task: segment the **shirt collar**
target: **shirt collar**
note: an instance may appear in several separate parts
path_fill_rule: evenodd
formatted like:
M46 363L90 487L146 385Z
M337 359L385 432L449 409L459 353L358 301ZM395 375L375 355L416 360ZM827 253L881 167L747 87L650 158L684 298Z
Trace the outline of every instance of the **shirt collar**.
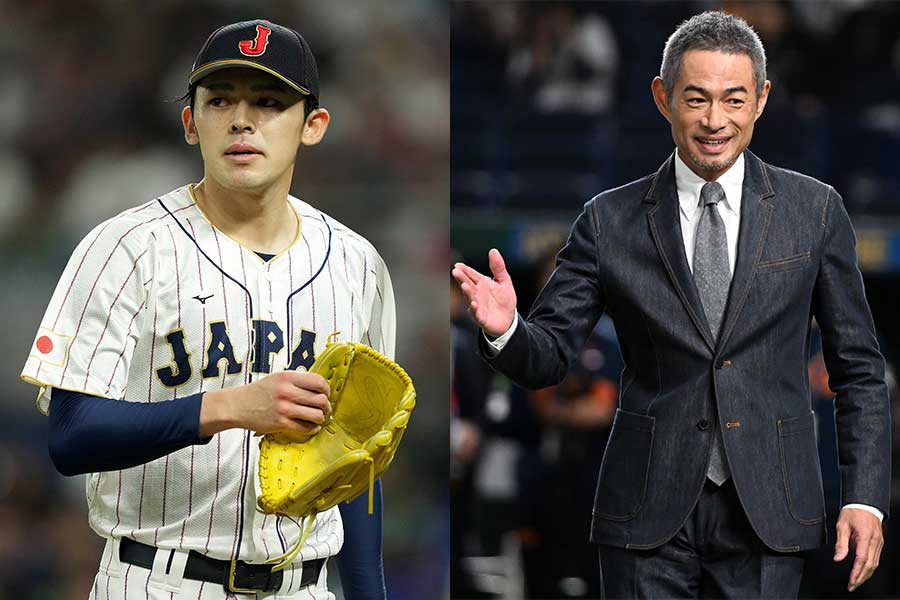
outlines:
M699 204L701 190L706 181L691 170L682 160L676 149L675 156L675 176L680 208L685 217L691 220L695 218L700 208ZM725 193L725 200L718 205L737 215L739 215L742 192L742 186L745 169L744 153L741 153L733 165L716 180L722 187Z

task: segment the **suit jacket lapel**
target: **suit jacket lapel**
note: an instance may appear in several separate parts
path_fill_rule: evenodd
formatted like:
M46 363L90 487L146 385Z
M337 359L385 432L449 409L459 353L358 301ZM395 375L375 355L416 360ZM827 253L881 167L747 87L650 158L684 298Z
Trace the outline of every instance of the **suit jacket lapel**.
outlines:
M745 171L742 192L740 223L735 271L732 280L718 344L719 349L723 348L731 335L744 304L751 284L756 272L756 267L763 249L774 205L767 200L775 195L762 161L750 152L745 150Z
M686 258L679 214L679 204L675 183L674 154L660 167L653 180L644 202L652 205L647 214L650 229L662 261L671 280L693 323L711 351L715 352L715 343L702 309L702 305Z

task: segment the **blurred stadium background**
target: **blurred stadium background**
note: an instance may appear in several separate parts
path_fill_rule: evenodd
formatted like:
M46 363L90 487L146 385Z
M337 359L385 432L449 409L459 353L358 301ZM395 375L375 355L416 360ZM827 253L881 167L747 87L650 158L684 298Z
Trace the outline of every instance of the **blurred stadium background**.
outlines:
M161 0L154 2L0 0L0 233L0 306L9 353L0 368L5 387L0 399L0 599L86 599L98 562L102 542L87 526L83 478L64 478L55 473L46 451L46 423L34 406L35 390L17 379L35 332L57 280L74 246L94 225L120 211L203 176L199 151L183 142L178 99L186 90L186 78L196 52L213 29L228 22L263 17L298 29L312 45L320 67L323 105L331 111L333 122L322 145L301 151L292 192L370 238L385 258L393 277L398 313L397 360L407 368L417 386L420 401L400 454L385 479L385 562L391 599L442 598L448 595L447 424L448 357L447 306L444 284L448 259L449 119L448 6L441 0L314 2L264 0L243 2Z
M662 1L594 2L451 2L451 243L455 256L486 272L486 253L494 245L503 252L520 294L520 309L526 313L583 203L596 194L655 171L674 148L669 128L650 98L650 80L658 73L664 41L681 21L702 10L721 8L742 16L757 30L765 44L773 90L750 147L762 160L806 173L832 184L842 194L857 232L859 257L883 353L889 361L895 430L900 422L894 366L900 361L900 135L900 3L857 0L770 2ZM617 397L621 362L611 322L601 321L567 380L557 387L530 394L489 373L474 355L474 331L451 281L452 346L451 501L451 585L454 598L599 598L596 551L587 542L592 496ZM815 342L809 367L819 431L821 462L832 529L840 505L832 395ZM800 597L845 597L850 564L833 565L829 548L810 554ZM880 569L853 597L900 597L900 530L895 517L885 522L886 542ZM895 476L894 515L900 498L900 478ZM894 435L895 474L900 436Z

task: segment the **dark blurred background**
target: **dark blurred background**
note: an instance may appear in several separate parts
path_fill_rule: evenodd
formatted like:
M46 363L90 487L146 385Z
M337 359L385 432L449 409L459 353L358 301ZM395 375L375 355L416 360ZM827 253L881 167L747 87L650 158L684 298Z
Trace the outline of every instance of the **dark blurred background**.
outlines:
M888 361L895 430L900 422L895 366L900 360L900 94L900 3L856 0L770 2L661 1L595 2L451 1L451 242L455 256L485 273L488 248L499 248L517 285L520 311L526 313L584 203L596 194L654 172L674 149L669 127L652 102L649 83L658 72L665 40L683 20L703 10L721 8L745 18L757 30L766 48L772 90L765 113L757 123L750 149L765 161L819 178L841 192L857 233L860 262L883 353ZM599 323L568 378L561 385L531 394L490 373L474 355L476 332L451 281L453 391L451 401L451 573L453 598L599 598L596 550L587 541L594 487L617 399L621 361L612 324L606 318ZM815 331L809 367L832 541L840 500L832 398ZM809 554L800 597L845 597L850 563L833 564L831 547ZM886 542L879 570L853 597L900 597L900 531L896 517L885 522ZM894 434L894 515L900 507L900 435Z
M378 248L389 266L397 299L398 323L397 358L415 380L419 401L403 445L385 480L385 570L392 599L443 598L448 594L447 425L448 356L447 305L444 284L448 259L449 117L448 6L443 0L351 1L342 2L158 0L154 2L31 0L0 0L0 193L0 305L9 352L0 368L4 385L0 410L0 598L55 600L86 598L97 567L102 541L87 525L83 477L64 478L54 472L46 451L46 423L35 407L36 390L17 379L57 279L77 242L99 221L203 176L200 153L183 141L179 103L195 53L215 27L242 19L266 18L300 30L314 50L321 75L322 104L330 110L333 120L323 144L300 151L292 193L365 235Z

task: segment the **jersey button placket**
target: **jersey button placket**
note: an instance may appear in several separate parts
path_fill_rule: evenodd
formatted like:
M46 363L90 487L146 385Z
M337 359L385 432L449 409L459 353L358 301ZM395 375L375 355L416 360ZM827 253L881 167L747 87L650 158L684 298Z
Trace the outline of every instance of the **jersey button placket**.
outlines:
M262 305L261 310L265 312L269 319L272 320L274 314L273 305L271 294L271 275L269 269L269 265L267 265L265 270L261 272L259 279L259 297Z

